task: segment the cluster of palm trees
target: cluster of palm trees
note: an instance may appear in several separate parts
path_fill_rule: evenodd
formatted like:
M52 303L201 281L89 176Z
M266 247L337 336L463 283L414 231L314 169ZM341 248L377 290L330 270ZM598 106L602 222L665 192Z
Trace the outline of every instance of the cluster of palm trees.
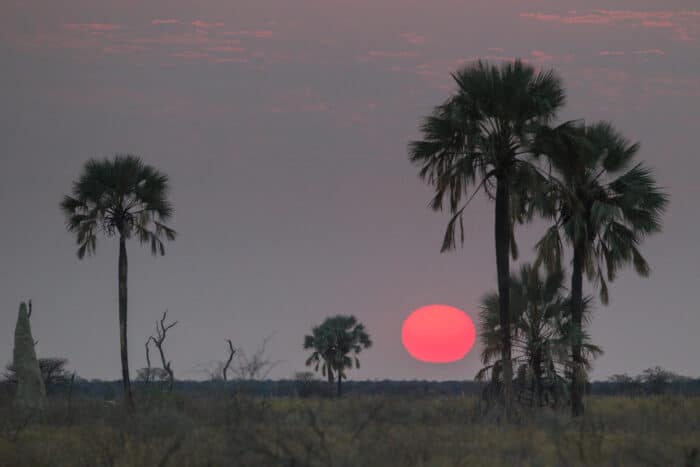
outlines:
M649 275L649 266L640 253L639 246L644 237L661 230L661 217L668 202L667 196L657 185L649 168L634 160L640 146L624 138L611 124L604 122L588 124L578 120L555 124L558 112L565 104L565 93L560 78L552 71L539 71L517 59L497 67L481 61L466 66L453 75L458 89L425 119L421 127L422 138L409 145L409 159L420 168L420 176L436 190L430 205L435 211L447 208L451 215L442 244L442 252L455 248L458 242L464 243L463 216L467 206L477 193L482 192L495 203L495 238L498 294L489 298L491 310L497 310L498 322L493 339L499 339L498 372L502 381L501 397L508 413L513 401L513 340L521 331L514 332L510 270L510 258L517 259L514 226L530 221L536 214L551 221L551 226L536 246L537 258L529 276L543 264L549 273L562 274L563 243L569 246L572 259L571 284L568 297L570 398L573 416L582 415L585 371L583 320L586 300L583 291L583 276L599 288L601 301L608 303L608 282L612 281L621 267L631 264L641 276Z
M572 335L571 304L564 283L564 271L556 271L544 276L541 271L528 264L523 264L517 274L511 275L510 290L510 302L512 357L517 388L517 401L534 406L560 406L568 401L568 391L565 377L570 375L569 355ZM480 315L481 327L480 338L482 346L481 358L484 366L475 377L479 382L491 378L484 391L487 396L498 396L503 383L502 376L501 345L499 303L498 294L492 292L483 297ZM591 343L585 329L580 329L584 368L589 371L593 359L602 353L602 349ZM590 318L591 296L584 298L583 316L585 325Z

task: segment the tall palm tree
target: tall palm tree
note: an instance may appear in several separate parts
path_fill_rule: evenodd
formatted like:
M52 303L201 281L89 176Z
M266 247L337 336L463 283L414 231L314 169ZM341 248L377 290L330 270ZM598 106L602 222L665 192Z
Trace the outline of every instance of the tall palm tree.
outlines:
M542 133L538 150L547 155L554 173L550 180L554 222L537 245L538 261L543 261L551 271L561 268L562 235L573 251L571 287L572 329L572 415L577 416L583 415L583 387L585 379L582 357L581 326L584 302L583 295L583 274L600 289L600 300L605 304L609 302L608 282L613 281L619 269L631 263L639 275L647 277L651 269L639 250L640 243L646 236L660 231L662 215L668 203L668 197L656 184L651 170L643 164L632 162L639 151L639 144L628 141L608 123L602 122L588 126L581 124L568 124Z
M510 291L510 310L512 322L511 337L513 344L513 365L518 368L516 381L520 383L521 390L525 390L532 394L532 403L544 404L546 400L550 402L556 402L564 392L563 387L569 364L568 353L570 346L570 301L566 294L563 271L556 271L543 277L538 268L523 264L518 273L511 276ZM481 356L484 367L477 373L476 380L484 380L491 375L490 390L502 384L501 335L498 294L494 292L486 295L482 300L480 319L482 351ZM587 335L583 342L585 361L588 366L602 351L591 343ZM584 317L588 318L590 298L585 299Z
M322 374L328 378L328 382L332 384L336 379L337 383L337 396L340 397L342 393L342 379L346 379L345 369L354 367L359 369L360 365L357 355L364 349L371 347L372 342L363 325L358 323L354 316L337 315L326 319L321 325L312 327L312 335L306 335L304 341L304 349L313 351L311 355L306 362L307 366L315 365L315 372L321 367Z
M509 280L509 252L514 258L518 255L513 233L514 222L524 222L532 211L525 208L535 200L529 189L542 183L542 177L529 163L531 152L530 147L541 126L549 123L563 105L565 99L561 81L553 71L538 72L532 67L519 60L496 67L482 61L468 65L452 75L458 87L456 92L424 119L421 129L423 139L409 144L410 160L420 167L420 176L436 189L430 206L435 210L441 210L446 202L452 217L448 224L441 252L455 248L458 228L460 232L460 242L464 243L462 214L474 195L483 189L490 199L495 200L495 242L500 314L500 325L503 330L502 355L504 379L504 397L507 408L510 403L512 379L508 284ZM473 187L473 193L469 197L467 191Z
M79 259L95 253L98 233L108 237L119 236L118 287L118 306L122 375L125 402L131 411L134 407L129 374L127 340L127 260L126 241L134 236L142 243L150 244L152 255L164 255L165 251L162 239L175 240L176 232L164 224L172 217L173 209L167 198L169 188L168 177L150 166L144 164L140 158L132 155L117 155L114 159L92 160L86 161L81 176L73 185L71 195L65 196L60 205L66 217L68 230L76 235L78 247L77 254Z

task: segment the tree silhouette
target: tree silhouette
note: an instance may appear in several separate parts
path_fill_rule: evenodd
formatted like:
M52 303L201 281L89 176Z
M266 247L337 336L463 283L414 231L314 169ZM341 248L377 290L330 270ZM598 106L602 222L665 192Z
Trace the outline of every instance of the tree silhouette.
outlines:
M371 347L372 343L370 338L365 329L363 324L359 324L354 316L337 315L326 319L321 325L312 327L312 334L304 336L304 349L313 351L311 355L306 362L307 366L314 365L316 372L321 368L322 375L327 377L330 384L337 380L337 396L340 397L342 393L342 379L346 378L345 370L349 368L360 368L360 363L357 355L364 349Z
M126 241L135 236L141 243L150 244L152 255L165 254L163 239L174 240L176 232L164 224L172 217L173 209L167 197L169 188L167 176L148 165L144 164L140 158L132 155L118 155L113 159L96 160L91 159L85 163L82 174L74 184L70 195L64 197L60 205L66 217L68 230L76 235L78 247L77 254L80 259L95 253L98 234L108 237L118 236L119 242L118 285L119 334L120 338L122 377L125 401L129 410L133 410L134 405L130 382L127 343L127 260Z

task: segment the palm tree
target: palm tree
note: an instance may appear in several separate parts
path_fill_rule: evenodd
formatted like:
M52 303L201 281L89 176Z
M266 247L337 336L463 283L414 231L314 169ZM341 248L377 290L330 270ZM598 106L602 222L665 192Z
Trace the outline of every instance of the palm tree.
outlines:
M647 277L651 269L639 250L640 242L648 235L661 230L661 219L669 198L656 184L651 170L641 163L632 164L640 145L628 141L608 123L602 122L593 125L569 124L542 133L538 150L547 155L553 171L550 181L554 223L537 244L538 262L543 261L551 271L561 268L562 238L573 248L571 287L572 331L572 376L571 380L572 414L577 417L583 414L583 388L585 377L582 358L581 331L584 301L583 296L583 274L600 289L601 302L608 305L609 295L607 283L614 280L619 269L631 263L639 275Z
M505 330L501 347L504 378L504 395L507 409L510 403L512 378L508 285L509 279L509 251L514 258L518 256L513 231L514 223L526 221L533 210L527 209L535 199L529 188L542 184L542 177L529 163L531 152L530 147L540 127L550 122L564 103L564 92L559 77L552 71L538 72L531 66L519 60L496 67L481 61L468 65L453 75L458 90L424 120L421 129L423 139L411 143L409 147L410 160L420 167L420 176L436 189L430 206L435 210L441 210L446 202L452 215L447 227L441 252L455 248L458 225L460 232L460 242L464 243L462 216L465 208L476 194L483 189L490 199L495 199L495 242L501 328ZM474 193L467 198L467 189L474 187Z
M98 233L108 237L119 236L118 293L119 327L121 354L122 377L125 401L130 411L134 406L130 383L127 346L127 263L126 240L134 236L142 243L150 244L152 255L165 254L162 238L174 241L176 232L164 224L172 217L173 209L167 198L169 187L167 176L148 165L144 164L140 158L130 155L118 155L112 160L107 159L101 160L91 159L85 163L81 176L73 185L71 196L64 196L61 207L66 217L68 230L75 234L78 246L77 255L79 259L95 253Z
M517 275L511 276L510 291L510 310L512 322L511 335L514 350L512 362L518 368L516 380L521 389L532 394L532 403L556 402L565 393L564 376L568 371L568 350L570 346L570 301L565 294L563 271L559 270L543 277L537 268L524 264ZM490 391L502 384L501 335L498 294L494 292L483 297L480 318L482 351L481 356L484 367L477 374L476 380L484 380L491 375ZM586 365L602 352L598 347L590 343L587 334L584 344ZM585 299L584 317L588 317L590 298Z
M315 365L315 372L321 367L322 374L328 378L328 382L332 384L336 379L337 383L337 396L340 397L342 393L342 379L346 379L345 369L354 367L359 369L360 365L357 355L364 349L371 347L372 342L363 325L358 323L354 316L337 315L326 319L321 325L312 327L312 335L306 335L304 341L304 349L313 351L311 355L306 362L307 366Z

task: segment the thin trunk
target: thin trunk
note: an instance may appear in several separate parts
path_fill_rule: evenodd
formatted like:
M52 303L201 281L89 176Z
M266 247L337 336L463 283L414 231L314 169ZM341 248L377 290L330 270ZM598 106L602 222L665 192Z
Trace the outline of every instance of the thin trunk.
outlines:
M512 401L512 377L513 373L511 355L511 327L509 309L509 267L510 241L509 188L507 180L499 178L497 182L495 216L495 229L496 259L499 299L500 326L502 334L501 354L503 377L503 394L506 411L509 414Z
M542 406L542 367L542 360L541 349L537 348L534 360L532 364L533 368L534 382L534 398L537 402L537 406Z
M582 285L583 283L583 275L584 253L582 246L578 245L574 250L573 266L571 287L572 339L571 343L572 349L571 396L572 416L577 417L583 415L584 411L583 398L583 392L585 381L583 367L582 349L581 345L582 329L583 297Z
M146 385L150 382L151 376L151 369L150 352L150 348L149 346L150 342L150 338L146 341L145 348L146 352L147 368L146 380L145 381Z
M167 361L164 355L163 346L163 342L157 343L156 345L160 355L163 368L168 375L168 392L172 392L173 387L174 383L174 373L172 370L170 362Z
M337 397L341 397L342 393L342 386L341 388L342 382L342 374L339 370L338 372L337 385Z
M119 297L119 317L122 376L125 403L129 412L133 412L134 408L134 404L129 375L128 353L127 340L127 269L128 269L126 248L125 243L125 238L120 235L119 263L118 267Z

